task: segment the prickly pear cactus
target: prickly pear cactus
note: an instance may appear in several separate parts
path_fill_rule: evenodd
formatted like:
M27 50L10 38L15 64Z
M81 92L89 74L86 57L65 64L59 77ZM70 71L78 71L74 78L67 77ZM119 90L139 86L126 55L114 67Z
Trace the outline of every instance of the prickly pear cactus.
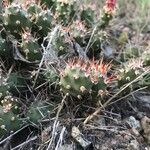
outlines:
M63 73L60 80L60 85L63 91L63 92L68 93L71 95L76 96L74 97L81 95L82 95L87 92L91 92L90 91L92 87L92 83L89 77L90 76L87 76L85 71L81 68L75 67L77 66L73 66L69 67L68 65Z
M56 54L59 56L60 56L67 53L68 49L70 51L72 51L72 48L70 43L72 42L71 39L67 34L68 34L67 31L66 32L64 28L61 28L63 29L59 29L61 30L55 34L57 35L53 38L52 43L53 49L54 49Z
M27 8L27 11L29 15L30 20L33 22L32 31L37 34L38 33L40 37L40 38L46 36L47 36L47 34L50 30L52 26L53 18L52 12L48 9L45 9L45 10L39 5L35 3L31 3Z
M125 70L121 73L120 74L118 80L119 78L118 82L118 86L120 87L125 85L130 82L134 80L137 76L134 69L130 69L132 70L125 71Z
M8 80L7 78L7 83L9 87L9 92L13 93L14 95L19 93L22 92L22 93L25 92L26 88L27 90L27 86L25 78L23 77L18 73L11 73L9 76Z
M56 7L55 12L56 19L60 22L61 22L65 25L67 25L71 20L74 16L76 11L75 6L76 6L76 2L72 0L66 0L68 1L61 0L57 0L55 4Z
M50 109L51 111L53 107L54 106L48 103L39 101L34 101L36 102L33 102L29 108L27 113L26 116L29 121L34 124L37 125L38 122L39 124L41 120L42 121L43 118L47 117L50 112Z
M20 128L22 124L22 122L19 117L18 114L15 113L18 108L17 105L14 105L14 99L10 96L5 97L1 102L0 109L0 137L5 136L7 134L12 133L10 132L14 132L19 129L20 129Z
M0 101L2 99L7 95L8 95L9 92L9 88L6 77L4 76L1 69L0 70Z
M4 9L3 18L3 22L5 29L9 32L14 35L16 35L20 34L23 30L24 29L28 29L30 28L32 24L29 18L29 17L28 13L24 10L22 6L18 4L13 3Z
M11 56L10 47L9 49L8 44L5 39L3 39L0 35L0 57L5 58Z
M101 95L101 93L105 93L107 85L110 80L110 76L108 79L107 74L110 67L109 65L106 65L101 62L89 61L75 60L74 62L70 62L68 63L66 68L62 73L60 80L60 85L63 91L64 92L76 97L82 95L86 94L84 93L89 93L93 92L96 93L97 97L99 95Z
M53 66L49 66L48 68L47 66L46 72L45 70L44 74L46 78L50 83L54 83L55 82L56 84L59 79L59 76L57 71Z
M40 47L38 43L38 39L34 38L31 34L30 32L24 32L22 35L22 41L20 45L20 48L22 52L24 55L25 59L31 62L37 62L41 59L42 55L41 50L40 52Z
M56 0L39 0L41 4L46 6L47 8L52 9L55 7Z
M35 23L39 30L39 34L45 36L46 36L49 31L50 33L51 26L52 28L52 23L53 19L52 14L50 10L43 10L43 11L38 14L39 15L35 14L37 15L36 22Z
M95 14L94 16L94 10L93 10L90 8L86 8L82 10L81 15L81 21L85 22L86 26L88 27L92 27L93 23L94 25L95 19L94 21L95 17L94 19Z
M150 51L145 51L142 55L143 64L146 66L150 66Z
M120 87L124 86L128 83L132 82L135 79L142 73L143 73L144 69L143 71L143 61L139 58L135 59L132 59L125 63L124 64L122 68L123 69L120 69L118 80L118 86ZM131 86L132 89L134 89L138 87L139 85L137 83L133 83ZM128 89L127 88L128 93L130 90Z
M106 0L105 6L104 6L103 10L104 10L103 14L101 18L100 27L102 28L106 28L104 27L108 26L109 23L111 19L112 19L115 12L116 6L116 0Z
M42 13L42 10L41 6L35 3L31 3L27 8L27 12L29 15L30 20L33 22L37 21L36 20L36 18L41 11Z

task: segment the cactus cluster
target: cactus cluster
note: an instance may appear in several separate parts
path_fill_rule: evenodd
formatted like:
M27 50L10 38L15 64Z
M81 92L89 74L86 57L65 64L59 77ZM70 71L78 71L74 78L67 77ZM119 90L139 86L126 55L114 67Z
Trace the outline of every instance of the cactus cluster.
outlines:
M19 129L20 129L21 125L22 125L22 121L19 116L18 113L18 108L16 99L15 99L11 96L6 96L2 101L1 99L0 112L0 137L4 136L9 133L11 133Z
M10 77L5 76L3 72L1 70L0 77L0 137L2 137L6 135L19 129L20 129L21 125L22 125L22 121L19 115L20 111L19 110L19 104L17 99L13 97L16 95L22 91L24 87L23 86L24 79L23 79L15 73L12 73L8 76Z
M19 129L23 123L22 119L29 123L37 125L46 117L48 117L53 107L47 99L50 95L55 99L63 100L61 96L65 94L73 97L73 99L83 99L102 100L102 97L107 94L111 88L112 80L116 79L113 70L110 70L111 66L110 63L103 63L106 58L101 57L101 51L105 52L105 43L109 43L108 36L106 28L113 17L116 9L116 0L107 0L103 9L100 14L95 11L97 6L90 5L85 5L78 1L72 0L28 0L21 3L11 0L3 7L2 14L0 18L0 56L3 60L11 58L5 70L8 74L7 76L0 72L0 136L6 135L6 134ZM117 90L136 79L139 75L143 73L150 64L150 52L148 51L142 54L142 50L134 46L126 49L125 46L128 40L128 33L124 32L120 37L118 41L119 47L124 45L125 51L122 69L119 70L118 77L118 86L115 85ZM150 87L150 75L149 72L141 78L141 81L134 82L125 92L127 93L134 89L145 86ZM14 97L18 97L25 106L30 106L20 114L18 107L24 108L24 106L16 101ZM32 98L38 95L43 96L45 101L33 100ZM34 72L33 76L29 79L24 72L30 75ZM59 28L53 36L53 32L58 27ZM32 78L36 80L28 80ZM86 57L79 57L83 55Z
M9 32L14 35L17 35L22 32L23 29L29 29L31 26L31 22L29 18L29 16L25 9L24 10L22 6L21 8L21 5L13 3L4 9L3 18L2 17L3 21L3 22L5 29Z
M118 73L118 78L116 79L116 73L113 69L119 68L119 66L112 68L106 53L110 50L112 54L112 50L107 44L111 43L108 36L112 30L105 30L115 13L116 7L116 0L106 0L105 6L103 7L102 11L97 11L97 7L93 2L86 5L85 4L75 0L25 0L21 1L17 0L6 0L1 12L0 23L0 60L5 61L0 64L0 86L0 137L2 137L21 128L22 124L35 125L37 128L39 124L43 123L43 119L50 117L51 113L56 109L52 103L53 99L55 103L59 102L68 95L77 103L82 102L77 99L83 99L82 104L88 100L88 104L92 104L97 105L98 100L102 105L106 98L107 93L114 92L113 94L118 90L134 80L147 69L150 64L150 52L147 50L144 54L139 47L132 46L130 47L126 44L129 40L128 32L124 31L117 40L119 49L125 48L123 61L121 68ZM135 82L124 91L127 95L131 90L146 86L150 88L150 72L141 77L141 81ZM116 49L117 54L113 56L118 56L118 49ZM112 82L115 78L115 84L113 85ZM116 88L112 90L114 86Z
M105 6L104 10L104 14L110 15L112 17L106 20L103 15L99 20L100 16L96 16L95 11L94 12L95 7L91 4L87 6L83 4L78 3L77 1L71 0L72 1L64 0L54 0L56 1L50 0L51 1L43 0L38 1L36 0L30 1L24 1L21 3L14 1L10 1L3 7L3 11L1 19L3 31L0 33L6 36L1 36L0 41L0 45L2 53L0 55L3 56L8 56L8 52L11 55L17 56L19 60L30 63L36 63L40 61L42 57L43 50L41 45L43 42L44 37L46 37L51 30L56 24L60 24L64 27L69 28L66 32L61 35L57 37L57 41L55 41L56 48L59 52L59 56L67 53L66 49L70 48L69 42L66 42L66 36L63 34L69 34L72 40L75 41L84 47L88 44L91 34L93 30L93 26L97 23L100 28L97 30L101 29L102 24L108 24L108 20L112 18L113 14L112 13L115 9L115 1L113 4L109 2L106 3L107 11ZM96 47L97 51L100 47L99 32L94 32L99 34L97 34L91 39L91 43L90 49L94 50ZM15 40L15 46L13 45ZM61 49L61 51L58 50Z
M24 93L22 92L26 91L27 87L25 78L20 75L19 73L11 73L8 78L5 74L4 76L4 73L0 73L0 100L4 98L5 96L9 96L10 94L14 95L18 95L20 93Z
M85 61L78 59L76 59L72 61L70 60L67 64L65 69L61 71L60 85L63 92L71 95L77 97L82 97L80 96L87 94L85 93L89 93L93 92L96 93L96 96L100 96L106 92L107 84L111 81L112 77L108 77L108 73L110 68L110 65L108 64L103 64L103 62L101 60L100 62L96 61Z

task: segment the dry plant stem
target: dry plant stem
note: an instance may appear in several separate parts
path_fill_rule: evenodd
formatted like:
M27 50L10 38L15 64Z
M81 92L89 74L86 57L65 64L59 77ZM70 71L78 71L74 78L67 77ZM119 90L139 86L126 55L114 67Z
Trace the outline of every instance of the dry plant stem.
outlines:
M44 38L44 40L45 42L48 38L49 40L47 47L45 48L43 44L42 46L44 53L43 51L43 55L37 71L34 81L34 83L33 87L35 87L36 81L38 77L40 71L44 61L47 53L48 53L49 50L53 51L51 48L51 44L54 37L55 39L55 36L60 27L61 26L56 26L53 31L49 34L48 35L48 36ZM52 53L53 55L53 52Z
M52 136L49 142L49 144L47 148L47 150L50 150L50 148L55 138L55 134L57 130L57 128L59 124L58 120L59 116L60 113L64 105L67 95L67 93L63 98L58 108L57 115L56 113L56 118L53 125Z
M8 139L9 141L12 137L13 136L21 131L27 127L29 125L27 125L23 127L12 134L6 138L4 140L0 141L0 145L7 141Z
M114 95L106 102L104 103L102 107L98 108L92 115L90 115L85 119L84 124L86 124L92 119L96 116L97 116L98 112L99 114L102 109L107 107L116 96L117 96L123 91L135 82L137 81L143 76L149 72L150 72L150 69L149 69L143 73L135 79L129 83L123 88Z
M146 87L142 87L144 88L141 88L132 92L133 93L130 93L127 95L120 98L115 101L112 102L107 105L108 106L109 106L117 102L122 100L135 93L142 90L146 89Z
M66 127L63 127L61 131L59 139L55 148L55 150L60 150L61 146L62 146L63 138L64 132L65 134Z
M24 146L30 142L35 140L39 137L36 136L32 138L31 138L28 140L13 148L10 150L16 150L21 147Z
M95 26L93 30L90 38L85 50L86 55L87 54L89 47L93 37L95 32L97 28L97 26Z
M98 127L91 125L87 125L85 126L89 127L90 131L92 129L93 130L97 130L106 131L110 131L116 133L118 133L123 134L121 132L123 131L120 131L120 129L123 130L125 130L123 133L126 135L128 135L132 136L133 139L137 139L136 138L134 135L130 134L127 132L126 131L126 128L121 127L117 127L117 129L115 125L113 128L113 126L110 128L106 126L107 127L102 127L96 126Z
M8 79L11 73L15 66L15 64L12 64L12 65L9 70L7 75L7 79Z
M98 127L91 125L87 125L85 126L90 128L89 129L95 130L93 129L97 130L98 128L98 130L107 131L116 132L114 133L119 132L119 129L124 129L124 130L127 128L119 127L116 128L116 126L101 126L103 127L96 126Z

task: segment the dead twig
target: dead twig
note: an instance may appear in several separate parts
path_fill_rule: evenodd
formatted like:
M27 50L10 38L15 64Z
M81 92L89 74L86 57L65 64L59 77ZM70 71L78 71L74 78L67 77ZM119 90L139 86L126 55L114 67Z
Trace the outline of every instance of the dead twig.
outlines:
M16 150L21 147L27 144L32 141L36 140L38 137L36 136L32 138L31 138L28 140L13 148L10 150Z
M65 134L66 127L63 127L60 134L59 139L55 148L55 150L59 150L61 148L63 140L64 132Z
M15 135L27 127L29 125L27 125L23 127L12 134L6 138L4 140L0 141L0 145L7 141L8 140L9 140Z
M52 144L55 139L56 135L56 133L59 123L58 121L59 115L64 105L67 95L67 93L63 98L58 108L57 115L56 113L56 118L53 125L52 136L49 142L49 144L47 148L47 150L48 150L52 149L50 148Z
M36 75L34 80L34 84L33 87L35 87L36 81L39 75L39 73L44 62L48 54L48 57L51 57L49 59L51 60L58 59L56 55L56 54L52 48L52 40L55 38L56 34L60 28L60 26L56 26L51 33L49 33L47 37L45 37L43 42L44 44L44 41L49 40L48 42L48 46L47 44L46 49L42 43L43 52L44 50L42 58L37 71L36 70Z
M91 43L93 37L96 31L97 27L96 25L93 30L90 38L85 50L86 55L87 54L89 47Z

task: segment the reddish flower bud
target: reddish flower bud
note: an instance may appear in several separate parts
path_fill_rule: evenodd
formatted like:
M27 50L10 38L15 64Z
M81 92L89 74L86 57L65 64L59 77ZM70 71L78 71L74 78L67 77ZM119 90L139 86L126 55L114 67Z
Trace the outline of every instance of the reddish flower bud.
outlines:
M106 0L106 2L104 8L105 13L108 14L113 15L115 11L116 5L116 0Z

